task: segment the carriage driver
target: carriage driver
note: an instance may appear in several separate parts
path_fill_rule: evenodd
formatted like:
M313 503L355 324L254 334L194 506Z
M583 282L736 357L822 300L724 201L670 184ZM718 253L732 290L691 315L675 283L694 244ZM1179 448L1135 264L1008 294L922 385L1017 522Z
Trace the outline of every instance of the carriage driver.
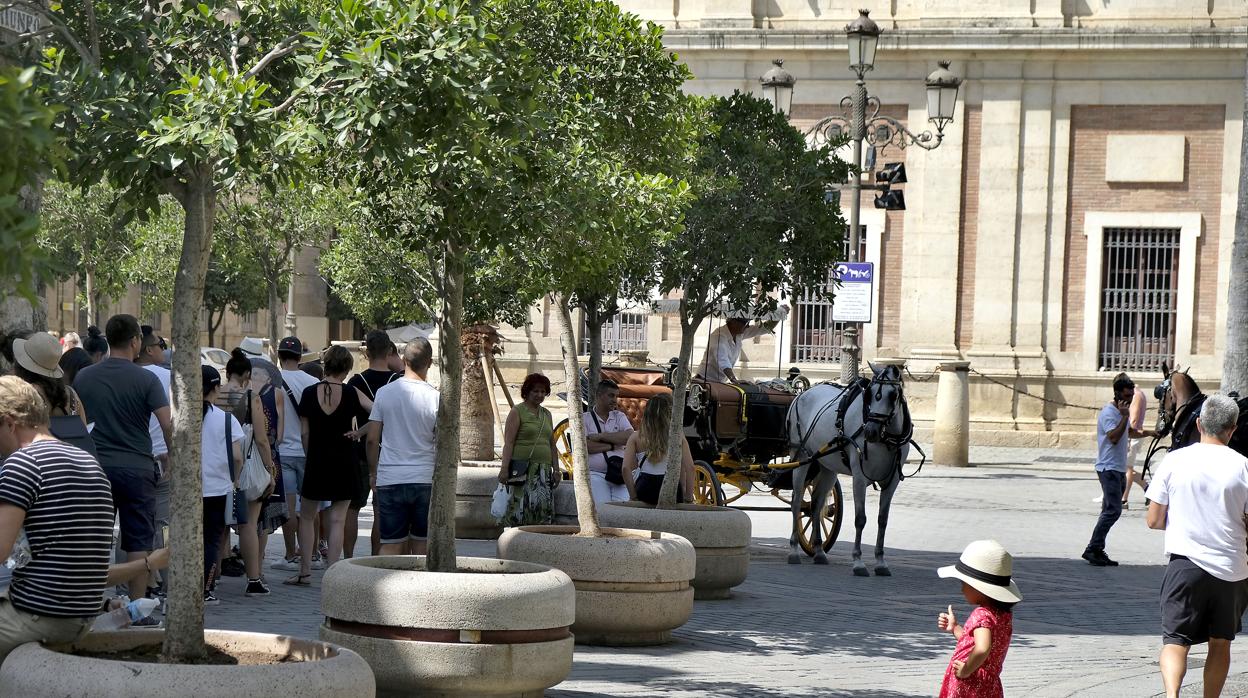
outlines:
M729 317L726 323L710 335L701 367L701 376L709 381L739 383L744 382L735 375L734 368L740 357L744 340L772 332L780 320L750 324L750 318L743 312L735 310ZM787 314L787 308L781 307L781 319Z

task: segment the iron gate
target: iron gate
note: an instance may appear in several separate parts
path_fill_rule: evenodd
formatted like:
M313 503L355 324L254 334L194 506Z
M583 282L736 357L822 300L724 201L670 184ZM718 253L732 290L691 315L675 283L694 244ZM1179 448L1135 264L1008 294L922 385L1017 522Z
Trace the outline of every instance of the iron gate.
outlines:
M848 323L832 321L833 302L808 292L796 299L792 316L793 340L791 346L791 361L798 363L837 363L841 361L844 330ZM860 235L859 260L866 261L866 226L860 225ZM833 274L829 269L823 288L827 293L832 290ZM847 236L842 245L842 259L848 258L849 242ZM860 344L863 337L859 336Z
M1178 270L1181 231L1176 228L1105 228L1102 285L1100 367L1106 371L1159 371L1163 362L1173 363L1176 330Z
M643 312L629 312L621 311L603 325L602 340L602 354L607 355L617 355L622 351L647 350L647 329L648 315ZM583 322L581 350L584 355L589 353L589 340L587 328Z

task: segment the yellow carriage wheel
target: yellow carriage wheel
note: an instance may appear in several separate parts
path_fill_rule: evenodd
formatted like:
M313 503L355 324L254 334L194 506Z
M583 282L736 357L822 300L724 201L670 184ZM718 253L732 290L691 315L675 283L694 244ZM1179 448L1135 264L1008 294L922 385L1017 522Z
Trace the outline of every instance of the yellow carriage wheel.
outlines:
M567 432L569 428L569 420L565 418L555 427L554 434L555 443L557 451L556 455L565 480L573 480L573 460L571 439Z
M694 486L693 501L697 504L713 506L724 506L724 500L718 477L712 468L705 461L694 461Z
M820 525L823 541L821 547L825 553L830 551L838 536L842 524L843 504L843 495L841 487L837 478L821 512L813 513L811 502L815 485L812 481L808 481L802 491L802 501L799 516L799 528L798 532L799 542L804 552L810 557L815 555L812 539L813 526Z

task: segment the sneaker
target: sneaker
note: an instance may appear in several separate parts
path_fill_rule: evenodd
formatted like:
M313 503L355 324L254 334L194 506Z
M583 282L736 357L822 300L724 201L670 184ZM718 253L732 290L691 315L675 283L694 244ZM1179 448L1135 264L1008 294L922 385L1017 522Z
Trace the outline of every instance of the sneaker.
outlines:
M1088 550L1082 554L1082 558L1092 565L1100 567L1107 566L1106 559L1109 559L1101 552Z
M203 599L204 606L214 606L219 605L219 600L212 591L205 591Z
M301 558L298 554L284 559L272 565L273 568L281 570L296 571L300 568Z
M255 579L253 580L248 580L245 595L249 597L270 595L270 591L262 579Z
M310 564L310 569L315 570L326 570L326 565L325 560L319 556L314 558Z
M156 628L161 626L161 622L152 616L146 616L132 623L130 627L147 628Z
M1119 563L1117 561L1110 559L1103 551L1099 553L1102 561L1105 566L1119 566Z

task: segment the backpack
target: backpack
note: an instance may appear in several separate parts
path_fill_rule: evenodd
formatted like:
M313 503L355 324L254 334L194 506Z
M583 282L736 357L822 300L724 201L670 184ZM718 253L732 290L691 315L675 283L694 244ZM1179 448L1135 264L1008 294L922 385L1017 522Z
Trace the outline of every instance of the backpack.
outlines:
M91 435L82 421L81 417L77 415L58 415L50 417L49 431L55 438L78 448L98 459L98 455Z

